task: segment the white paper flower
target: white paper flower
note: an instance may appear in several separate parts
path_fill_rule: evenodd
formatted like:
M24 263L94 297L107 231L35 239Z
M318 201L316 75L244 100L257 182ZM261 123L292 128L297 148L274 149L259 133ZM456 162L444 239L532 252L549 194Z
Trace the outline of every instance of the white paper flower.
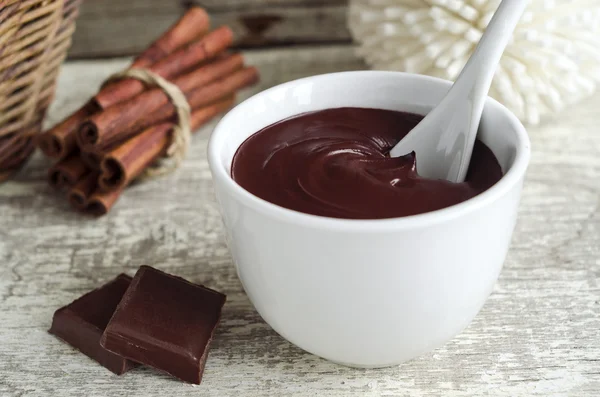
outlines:
M543 116L553 114L593 93L600 80L600 0L531 0L498 67L490 94L508 107L522 120L530 124L537 124ZM454 81L472 52L501 0L350 0L349 27L359 45L359 52L374 69L396 70L431 75Z

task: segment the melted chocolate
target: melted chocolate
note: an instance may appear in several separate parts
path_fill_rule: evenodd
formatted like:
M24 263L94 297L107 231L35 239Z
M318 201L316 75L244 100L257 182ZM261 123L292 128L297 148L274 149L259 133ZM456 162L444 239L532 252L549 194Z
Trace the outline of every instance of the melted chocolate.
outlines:
M392 218L423 213L447 207L467 200L488 189L502 177L501 167L491 150L480 141L476 142L466 182L458 183L422 178L417 173L417 160L413 154L391 159L388 154L392 147L420 122L422 115L378 109L358 108L336 108L304 114L275 123L250 136L239 148L233 159L232 176L237 183L256 196L286 208L310 214L339 218L362 219Z

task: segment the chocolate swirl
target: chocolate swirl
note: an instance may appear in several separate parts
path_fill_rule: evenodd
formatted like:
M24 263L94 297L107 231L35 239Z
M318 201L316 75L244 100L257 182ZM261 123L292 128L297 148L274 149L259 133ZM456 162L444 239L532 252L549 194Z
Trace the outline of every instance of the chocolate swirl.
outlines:
M421 178L417 172L417 162L414 154L391 159L387 152L423 118L419 115L379 109L355 108L339 108L303 114L271 125L249 137L239 148L233 160L232 177L241 186L256 196L283 207L310 214L339 218L362 219L392 218L423 213L447 207L465 201L486 190L502 177L502 172L493 152L478 140L476 144L466 182L457 184L446 181Z

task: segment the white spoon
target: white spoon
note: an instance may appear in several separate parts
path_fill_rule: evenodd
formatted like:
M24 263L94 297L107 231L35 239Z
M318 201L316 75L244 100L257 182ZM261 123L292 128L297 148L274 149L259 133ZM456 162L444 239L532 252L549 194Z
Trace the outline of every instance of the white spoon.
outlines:
M391 157L398 157L414 151L417 157L417 168L419 175L430 178L445 179L454 182L463 182L466 176L485 101L499 61L529 0L503 0L489 23L474 52L449 91L439 104L389 152Z

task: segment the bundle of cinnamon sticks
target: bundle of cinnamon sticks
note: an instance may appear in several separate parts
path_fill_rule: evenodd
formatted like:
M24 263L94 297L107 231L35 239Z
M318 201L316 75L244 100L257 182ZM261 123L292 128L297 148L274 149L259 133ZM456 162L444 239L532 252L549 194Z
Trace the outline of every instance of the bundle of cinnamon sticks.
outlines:
M38 140L39 147L48 157L58 160L48 172L49 183L54 187L67 189L69 202L75 209L95 215L107 214L127 186L166 153L171 142L174 127L178 121L175 107L161 88L147 87L138 80L128 78L106 84L84 106L51 129L43 133ZM130 67L146 69L166 79L178 87L185 96L191 108L191 130L195 130L233 105L237 91L258 82L258 73L255 68L245 66L242 55L228 52L233 40L232 31L226 26L210 31L208 14L201 8L192 6L184 16L134 60Z

